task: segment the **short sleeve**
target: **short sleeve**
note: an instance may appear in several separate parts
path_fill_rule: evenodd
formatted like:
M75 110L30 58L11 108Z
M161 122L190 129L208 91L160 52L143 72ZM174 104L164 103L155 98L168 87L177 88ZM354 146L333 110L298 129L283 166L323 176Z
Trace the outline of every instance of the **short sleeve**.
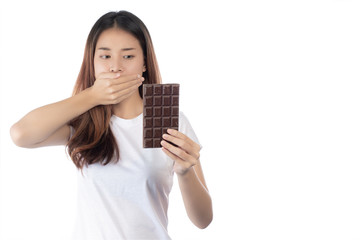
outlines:
M179 114L179 131L187 136L195 142L200 145L200 148L202 148L202 146L199 141L189 121L183 112L180 111Z

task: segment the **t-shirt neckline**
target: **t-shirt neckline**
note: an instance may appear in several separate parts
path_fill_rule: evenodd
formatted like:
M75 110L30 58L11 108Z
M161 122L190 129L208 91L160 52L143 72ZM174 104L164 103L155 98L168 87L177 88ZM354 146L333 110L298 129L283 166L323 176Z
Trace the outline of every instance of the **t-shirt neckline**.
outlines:
M143 113L140 113L139 115L134 118L130 119L126 119L119 117L114 114L112 115L112 119L122 124L127 125L134 125L142 123L142 119Z

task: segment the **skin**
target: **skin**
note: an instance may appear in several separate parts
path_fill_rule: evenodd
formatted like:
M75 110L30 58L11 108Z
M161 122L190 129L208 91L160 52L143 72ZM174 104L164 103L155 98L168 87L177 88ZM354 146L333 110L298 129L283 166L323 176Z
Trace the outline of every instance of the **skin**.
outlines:
M66 145L70 135L70 129L67 122L98 105L112 105L115 115L125 119L135 118L142 113L142 100L138 92L138 88L144 80L141 75L146 69L142 49L137 39L125 31L112 27L101 34L96 45L94 60L94 65L96 81L93 86L70 98L35 109L26 115L11 127L10 134L15 144L21 147L30 148L58 145ZM200 162L200 146L184 134L178 131L169 129L167 134L162 135L164 139L177 145L177 147L164 141L161 142L164 153L174 160L174 171L177 175L182 196L187 213L191 221L199 228L205 228L211 223L213 215L212 210L212 202L205 181Z

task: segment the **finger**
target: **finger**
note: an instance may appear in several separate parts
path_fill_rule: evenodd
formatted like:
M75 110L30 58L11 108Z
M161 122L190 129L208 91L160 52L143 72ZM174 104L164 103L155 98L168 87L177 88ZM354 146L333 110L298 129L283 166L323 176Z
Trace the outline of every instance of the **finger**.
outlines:
M183 162L184 162L184 161L172 153L168 150L166 148L162 147L162 149L169 157L175 161L180 161L180 163Z
M170 134L164 134L163 137L164 139L169 141L173 143L187 151L190 154L197 159L199 159L200 155L199 153L201 149L200 145L195 142L184 134L174 129L169 129L166 131Z
M176 137L168 134L163 134L163 139L167 140L167 141L172 143L183 149L189 153L192 149L192 147L186 140L179 138Z
M141 75L142 74L136 74L128 75L124 76L119 73L105 72L104 73L100 73L96 80L103 80L107 81L107 85L110 86L118 85L129 82L134 81L134 82L141 81L141 82L145 80L144 79Z
M163 146L162 150L164 153L172 159L173 159L176 164L175 163L173 170L177 173L183 174L189 170L194 164L184 161L169 151L165 148Z
M169 129L171 128L167 129L167 132L171 135L178 138L186 140L187 139L191 140L191 141L193 141L189 138L184 134L174 129Z
M138 90L138 87L142 84L140 83L136 85L134 85L125 89L123 89L113 94L112 95L112 100L113 100L111 104L115 104L118 103L132 95L134 92Z
M170 152L179 158L187 162L189 162L194 165L196 164L196 159L192 156L187 153L183 150L177 147L176 147L165 141L161 141L161 145Z
M163 147L162 150L164 153L176 162L178 166L183 166L180 168L184 168L183 169L179 171L183 172L186 171L196 164L196 163L185 161L180 158L174 154L170 152L170 151ZM176 172L175 167L176 169L176 165L174 165L174 169ZM178 168L179 170L179 167Z
M174 154L170 152L170 151L163 147L162 150L162 151L172 159L178 164L182 166L186 166L184 167L188 168L192 166L194 165L190 163L185 161Z
M121 73L109 72L101 72L103 73L99 73L99 76L98 74L97 79L112 79L119 78L121 75Z
M187 139L191 141L191 143L182 139L176 138L170 135L166 134L165 133L162 137L166 140L176 145L185 151L189 154L196 159L199 159L200 155L199 153L200 149L200 147L194 142L189 139Z
M115 93L134 87L138 87L142 84L143 80L141 79L137 79L133 80L119 84L116 84L110 87L112 88L110 89L111 93Z
M200 145L198 144L186 135L182 133L181 132L174 129L167 129L167 131L170 135L180 139L182 139L188 142L193 146L197 146L199 152L200 148Z
M120 77L115 79L114 78L112 83L115 85L119 85L130 82L136 82L140 81L143 82L144 80L144 78L139 74L135 74L133 75L122 76Z

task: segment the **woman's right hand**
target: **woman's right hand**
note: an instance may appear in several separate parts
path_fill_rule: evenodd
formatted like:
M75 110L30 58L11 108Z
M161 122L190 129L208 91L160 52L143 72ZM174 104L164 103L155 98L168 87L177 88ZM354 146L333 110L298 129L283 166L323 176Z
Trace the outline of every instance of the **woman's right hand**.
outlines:
M134 93L142 83L145 79L138 74L123 76L119 73L105 72L107 73L100 73L93 86L89 88L91 90L92 96L95 102L95 105L106 105L115 104L119 103Z
M21 147L31 148L55 145L65 145L69 139L70 133L70 128L66 123L97 105L101 105L115 104L120 102L135 92L142 83L143 79L141 76L136 74L127 76L122 76L118 73L101 73L93 86L71 97L55 103L49 104L31 111L11 127L11 136L15 144ZM89 96L91 99L89 102Z

